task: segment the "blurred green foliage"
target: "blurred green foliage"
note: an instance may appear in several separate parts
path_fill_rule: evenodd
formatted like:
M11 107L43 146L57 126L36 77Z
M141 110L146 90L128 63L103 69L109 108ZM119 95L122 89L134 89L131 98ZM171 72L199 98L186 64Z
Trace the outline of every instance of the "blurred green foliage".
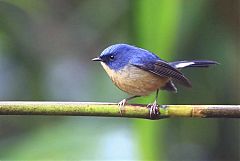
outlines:
M136 5L138 10L133 14L136 18L134 27L136 28L136 41L138 45L142 47L147 49L151 49L152 52L157 53L160 51L163 53L171 52L172 49L174 49L174 42L176 39L176 31L178 24L179 19L180 1L176 0L171 1L167 0L157 1L152 0L148 1L137 1ZM136 136L140 132L139 138L140 146L142 150L141 152L143 160L158 160L160 156L160 158L166 158L164 148L161 144L164 140L163 132L167 125L167 121L155 122L151 122L142 120L138 120L136 123ZM155 96L154 92L154 96L149 99L150 97L139 100L138 102L145 103L153 102ZM163 54L158 54L162 59L166 59L175 55ZM159 98L166 101L167 98L160 94ZM157 141L160 144L156 144Z
M137 0L133 1L123 0L40 0L1 0L0 8L0 100L98 101L117 102L127 96L113 85L99 64L91 63L91 58L96 57L106 46L116 43L129 43L148 49L168 61L191 59L210 59L218 61L221 65L207 69L188 69L183 71L187 77L191 79L193 85L192 89L183 88L178 86L178 94L161 92L158 102L162 104L240 104L239 45L239 0L233 0L170 0ZM16 116L0 116L0 160L169 160L173 161L222 160L232 161L239 160L240 142L240 122L236 119L172 119L156 121L104 118L70 117ZM153 101L153 96L136 99L136 102L149 103Z

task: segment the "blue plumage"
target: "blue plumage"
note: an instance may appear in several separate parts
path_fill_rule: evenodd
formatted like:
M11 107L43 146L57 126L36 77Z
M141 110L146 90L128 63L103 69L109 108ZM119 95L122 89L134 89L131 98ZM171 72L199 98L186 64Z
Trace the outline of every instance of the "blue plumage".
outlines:
M120 111L121 113L125 103L129 100L136 97L148 95L153 92L157 90L156 98L154 102L150 107L150 117L159 113L156 100L158 95L158 90L178 91L173 82L174 81L188 87L191 87L191 83L183 74L180 69L188 67L208 67L214 64L218 64L216 61L204 60L178 61L169 63L161 59L156 55L144 49L133 46L126 44L116 44L108 47L102 52L98 58L92 59L95 61L100 61L105 70L115 85L120 89L129 94L134 96L122 100L119 104L121 109Z
M100 58L112 69L116 71L120 70L121 69L126 65L130 63L140 63L149 62L157 60L159 60L161 59L154 54L146 50L133 46L126 44L116 44L108 47L101 53ZM112 55L114 57L114 61L110 59Z

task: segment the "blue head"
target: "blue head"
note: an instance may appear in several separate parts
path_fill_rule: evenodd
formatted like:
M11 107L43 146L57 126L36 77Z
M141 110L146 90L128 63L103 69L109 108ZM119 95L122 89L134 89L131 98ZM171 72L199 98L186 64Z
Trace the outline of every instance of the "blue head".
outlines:
M160 59L155 55L146 50L133 46L126 44L116 44L108 47L102 52L98 58L93 59L93 61L101 61L106 64L109 68L114 70L117 71L123 68L132 61L136 61L146 59Z

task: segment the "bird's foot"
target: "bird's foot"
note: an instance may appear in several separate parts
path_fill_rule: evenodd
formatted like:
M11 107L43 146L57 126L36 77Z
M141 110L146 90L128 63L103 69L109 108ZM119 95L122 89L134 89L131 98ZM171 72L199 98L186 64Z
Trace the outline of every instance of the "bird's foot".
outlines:
M122 115L122 111L124 110L124 107L127 102L127 99L124 99L118 103L119 109L120 114Z
M159 110L159 107L156 100L155 100L153 104L148 104L147 107L150 108L150 118L153 119L159 118L158 117L160 113Z

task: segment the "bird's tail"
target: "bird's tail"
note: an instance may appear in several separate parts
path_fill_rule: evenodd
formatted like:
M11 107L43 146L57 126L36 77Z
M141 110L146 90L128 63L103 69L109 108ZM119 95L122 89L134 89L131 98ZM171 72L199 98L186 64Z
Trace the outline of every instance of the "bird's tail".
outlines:
M187 67L209 67L211 65L215 64L219 64L218 62L209 60L192 60L188 61L182 61L170 62L169 64L174 67L178 69L184 68Z

